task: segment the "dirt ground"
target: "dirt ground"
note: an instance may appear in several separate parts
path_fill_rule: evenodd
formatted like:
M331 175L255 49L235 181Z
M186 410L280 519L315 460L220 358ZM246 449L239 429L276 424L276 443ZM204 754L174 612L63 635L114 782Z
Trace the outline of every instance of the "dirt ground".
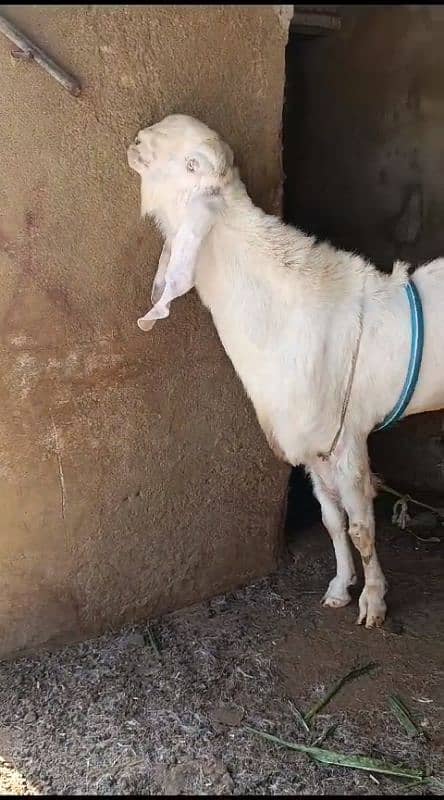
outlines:
M391 614L384 629L369 631L354 625L357 600L343 610L323 609L318 602L332 574L333 560L328 537L318 525L290 541L288 556L278 572L245 588L156 621L150 628L141 624L90 642L0 664L0 794L268 794L404 795L406 787L401 780L349 769L319 765L304 755L263 740L246 729L246 725L301 743L316 739L337 723L321 746L338 751L382 758L413 767L422 766L443 780L443 635L442 546L438 541L426 543L386 522L379 522L379 552L390 587L388 599ZM376 661L376 669L347 684L314 719L310 738L298 724L295 708L306 712L334 682L354 666ZM401 696L428 737L410 738L389 709L388 698L393 691ZM411 794L442 793L436 786L407 788ZM419 536L439 538L444 529L421 530Z

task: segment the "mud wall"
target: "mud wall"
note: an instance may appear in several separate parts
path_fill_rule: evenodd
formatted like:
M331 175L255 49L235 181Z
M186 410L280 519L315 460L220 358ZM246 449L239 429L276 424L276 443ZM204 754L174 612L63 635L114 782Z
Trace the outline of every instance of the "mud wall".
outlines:
M0 656L32 647L87 636L112 626L177 608L239 585L275 566L288 472L270 454L247 400L206 313L194 295L179 300L169 321L145 336L136 328L136 319L145 308L161 245L154 228L138 219L138 181L126 165L126 146L139 128L172 112L192 113L216 128L231 143L253 198L269 210L278 208L281 187L280 138L288 7L74 6L1 6L1 11L83 84L81 97L73 98L35 63L13 60L9 41L0 36L0 137L2 152L0 191L0 581Z

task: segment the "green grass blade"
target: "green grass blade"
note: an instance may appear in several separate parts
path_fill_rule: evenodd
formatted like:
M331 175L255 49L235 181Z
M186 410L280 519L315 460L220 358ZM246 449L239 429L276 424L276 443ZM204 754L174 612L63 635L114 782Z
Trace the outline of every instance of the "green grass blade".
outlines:
M440 791L444 794L444 780L443 780L432 776L428 778L428 783L435 789Z
M393 713L399 722L410 736L421 736L423 733L414 720L411 713L401 698L397 695L390 695L389 702L390 707Z
M305 714L305 719L307 723L328 704L331 700L340 690L345 684L369 672L377 666L375 662L371 662L366 665L353 669L342 678L328 691L324 697Z
M307 754L318 762L326 765L343 767L373 772L420 781L424 780L425 774L423 769L414 769L363 756L349 755L316 747L309 746L286 741L280 738L256 729L246 726L246 730L256 734L267 740L293 750Z
M290 706L292 712L296 719L298 723L303 729L306 733L310 733L310 729L308 724L306 720L300 710L292 704Z
M161 655L159 647L155 637L150 627L148 627L147 630L147 638L150 645L154 653L159 660L161 660Z

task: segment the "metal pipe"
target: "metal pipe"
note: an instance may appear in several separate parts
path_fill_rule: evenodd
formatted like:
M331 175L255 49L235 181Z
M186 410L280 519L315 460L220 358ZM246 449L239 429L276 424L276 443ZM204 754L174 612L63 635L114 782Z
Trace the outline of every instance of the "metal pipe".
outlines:
M13 51L12 54L15 58L28 59L33 59L75 97L81 94L81 87L78 81L73 77L63 70L38 47L34 44L0 13L0 33L2 33L11 41L21 49L18 51Z

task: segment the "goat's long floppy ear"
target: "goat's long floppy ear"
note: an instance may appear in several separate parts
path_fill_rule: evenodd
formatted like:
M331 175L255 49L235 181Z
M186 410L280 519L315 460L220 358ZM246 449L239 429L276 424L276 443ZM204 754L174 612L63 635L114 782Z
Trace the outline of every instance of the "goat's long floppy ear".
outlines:
M161 264L163 252L160 261L153 288L152 298L155 303L151 310L137 321L139 328L144 331L149 331L154 325L156 320L168 317L171 303L174 299L187 293L194 285L194 274L196 262L200 247L203 241L213 225L220 207L220 199L201 196L190 201L185 218L171 242L171 251L167 265Z
M153 305L158 302L165 288L165 275L171 255L171 248L170 241L167 239L164 244L161 252L155 277L153 282L151 294L151 301Z

